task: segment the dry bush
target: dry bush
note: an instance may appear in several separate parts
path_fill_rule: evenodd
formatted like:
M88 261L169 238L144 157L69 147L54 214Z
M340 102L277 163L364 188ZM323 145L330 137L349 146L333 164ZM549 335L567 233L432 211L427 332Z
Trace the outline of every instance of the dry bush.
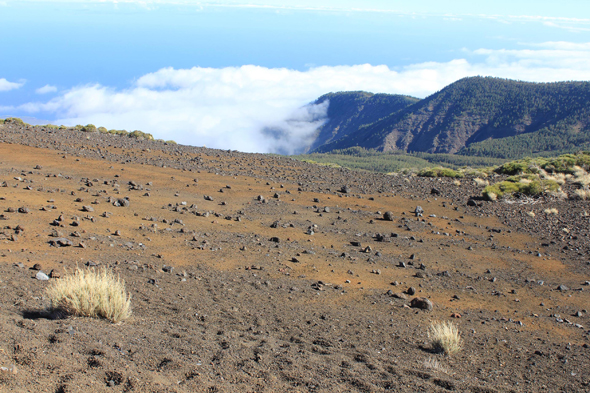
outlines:
M473 179L477 186L482 187L489 185L489 181L487 180L482 179L478 177L478 178Z
M555 208L548 208L544 210L544 213L548 214L552 214L557 215L559 213L557 209Z
M454 180L453 183L455 186L461 186L461 182L458 180Z
M585 200L590 199L590 190L586 189L577 189L579 190L575 190L574 193L576 199Z
M451 322L433 322L429 329L428 334L433 350L444 353L449 356L461 350L462 346L462 340L459 332L456 326Z
M131 315L130 298L125 289L125 283L116 276L109 270L103 269L99 271L77 269L74 274L66 275L63 279L53 280L45 291L50 301L50 307L54 310L74 315L105 318L115 323L125 320Z
M533 218L535 217L535 213L532 211L528 212L526 214L531 217Z
M429 358L424 361L423 366L427 369L429 369L433 371L442 373L449 374L448 370L437 360L433 358Z
M557 199L562 200L568 199L568 194L562 190L560 188L560 190L548 192L550 193L548 194Z

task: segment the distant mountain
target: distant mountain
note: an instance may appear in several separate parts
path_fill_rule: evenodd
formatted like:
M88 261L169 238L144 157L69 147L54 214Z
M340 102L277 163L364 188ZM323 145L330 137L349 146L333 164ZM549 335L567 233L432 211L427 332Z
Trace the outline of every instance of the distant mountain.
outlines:
M487 77L472 77L459 80L440 91L422 100L401 96L371 95L367 93L341 93L323 96L319 100L330 98L328 113L330 120L319 130L310 150L314 152L324 152L356 146L381 151L392 151L444 153L510 158L550 151L561 152L579 149L590 149L590 82L531 83ZM364 105L362 95L367 95L366 100L387 96L373 105Z
M352 92L329 93L320 97L311 105L320 105L329 100L327 114L328 120L317 132L316 136L309 150L315 150L324 145L341 140L348 140L354 137L359 130L384 118L419 101L420 99L402 95L374 94L360 91Z

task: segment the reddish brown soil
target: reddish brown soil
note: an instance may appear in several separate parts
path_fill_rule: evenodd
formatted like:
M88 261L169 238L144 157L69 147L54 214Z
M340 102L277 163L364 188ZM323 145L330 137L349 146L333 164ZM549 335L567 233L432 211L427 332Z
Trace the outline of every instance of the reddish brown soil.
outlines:
M590 387L590 297L588 255L588 202L541 199L532 204L478 202L480 206L466 206L466 201L480 192L469 178L458 187L452 181L384 176L316 166L284 158L170 145L113 136L0 124L0 193L0 327L0 367L16 366L17 373L0 372L0 392L428 392L461 391L486 392L587 391ZM123 278L132 297L133 317L117 326L104 320L78 317L56 318L46 311L44 291L49 282L35 280L35 263L44 271L71 272L77 266L84 269L89 261L114 270ZM426 328L435 320L453 320L463 335L464 349L451 357L431 351ZM435 305L431 312L407 307L414 296L428 297ZM50 246L55 231L73 243L70 247ZM390 296L411 287L418 292L405 300ZM129 197L129 207L116 207L108 200ZM541 213L546 207L557 207L558 216ZM424 218L412 214L417 205L424 207ZM382 220L384 211L393 211L394 221ZM433 185L442 192L437 198L429 193ZM346 184L352 188L348 195L337 191ZM375 240L375 234L387 235L385 242ZM10 212L27 207L28 213ZM524 214L535 210L535 219ZM61 215L59 226L52 225Z

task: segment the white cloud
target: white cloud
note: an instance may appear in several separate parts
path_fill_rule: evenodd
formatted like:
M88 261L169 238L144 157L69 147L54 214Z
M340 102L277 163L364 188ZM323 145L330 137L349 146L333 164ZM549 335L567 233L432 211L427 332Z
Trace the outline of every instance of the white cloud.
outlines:
M480 49L465 53L468 59L458 59L443 63L431 62L411 65L395 70L384 65L324 66L301 71L279 68L268 68L250 65L217 69L196 67L189 69L164 68L142 76L129 89L121 90L96 84L76 87L44 103L28 103L16 109L32 113L44 112L58 117L57 124L84 124L91 123L109 128L137 129L154 134L156 138L173 139L181 143L245 151L268 152L275 151L292 152L302 145L322 120L322 108L308 108L309 112L297 112L299 108L328 92L358 90L424 97L463 77L481 75L540 82L567 80L590 80L590 43L547 42L519 50L500 50Z
M0 78L0 92L3 91L8 91L20 88L24 85L24 82L10 82L4 78Z
M36 93L39 94L45 94L50 93L57 92L57 87L53 86L47 84L47 85L44 86L35 90Z

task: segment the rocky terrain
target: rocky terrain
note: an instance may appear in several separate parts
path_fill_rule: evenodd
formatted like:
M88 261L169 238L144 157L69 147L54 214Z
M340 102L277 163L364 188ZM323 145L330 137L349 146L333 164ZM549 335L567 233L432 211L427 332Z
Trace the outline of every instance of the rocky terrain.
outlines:
M317 166L287 158L176 145L104 134L0 124L0 320L0 392L444 392L448 391L491 392L584 391L590 390L590 276L588 227L590 202L546 198L493 202L480 200L481 188L471 179L454 180L382 175ZM76 268L111 268L123 279L132 298L133 317L117 326L105 320L77 317L56 318L46 311L45 287ZM426 333L431 322L450 320L459 327L465 347L452 357L433 352Z

